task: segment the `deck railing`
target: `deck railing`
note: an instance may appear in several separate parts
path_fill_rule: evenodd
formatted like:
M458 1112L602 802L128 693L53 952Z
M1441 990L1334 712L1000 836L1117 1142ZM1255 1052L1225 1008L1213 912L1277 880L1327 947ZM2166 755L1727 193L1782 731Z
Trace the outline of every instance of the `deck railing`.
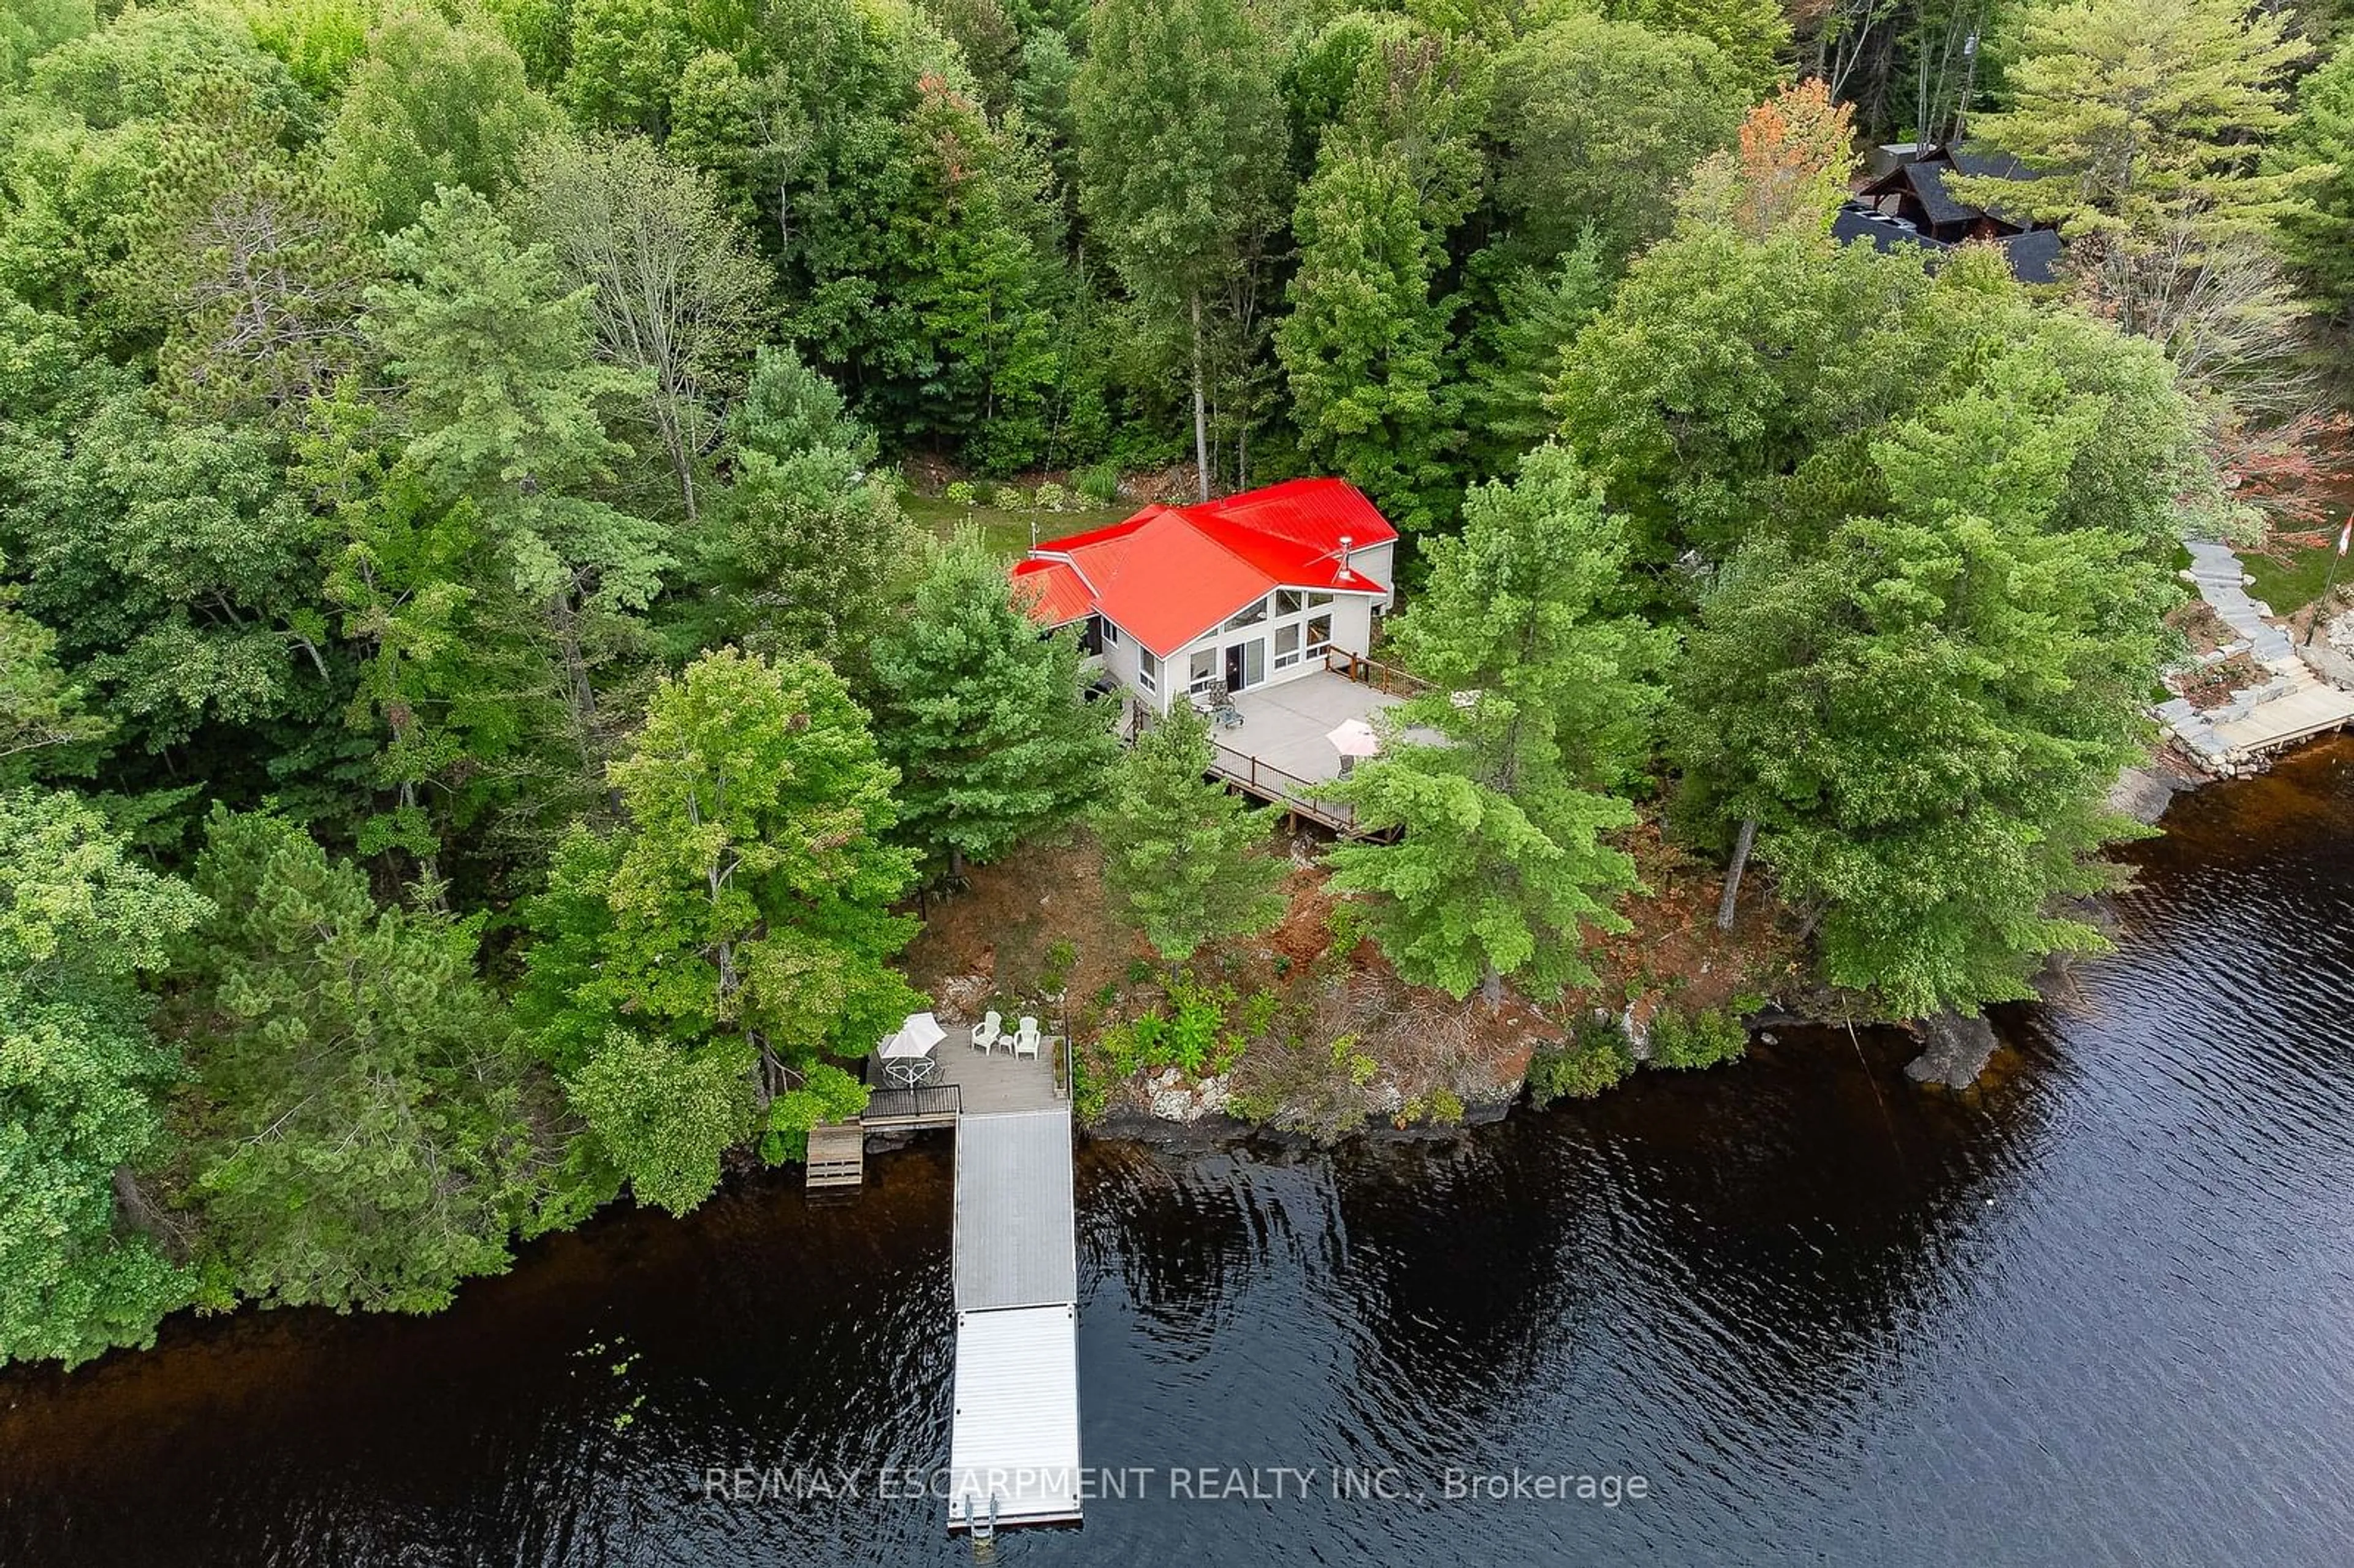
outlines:
M1214 776L1343 834L1356 833L1353 807L1320 797L1318 784L1272 765L1250 754L1214 742Z
M952 1125L960 1114L960 1085L949 1084L871 1089L866 1107L858 1120L868 1129L894 1127Z
M1432 683L1399 667L1328 645L1323 654L1326 670L1388 694L1408 697L1424 694L1435 689Z

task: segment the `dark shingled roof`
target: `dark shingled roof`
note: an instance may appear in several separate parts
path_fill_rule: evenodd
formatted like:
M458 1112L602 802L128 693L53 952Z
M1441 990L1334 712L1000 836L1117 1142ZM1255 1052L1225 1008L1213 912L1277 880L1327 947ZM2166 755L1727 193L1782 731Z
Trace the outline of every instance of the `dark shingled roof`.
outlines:
M1882 253L1893 253L1908 245L1933 252L1932 266L1956 247L1925 233L1907 223L1878 216L1861 203L1848 202L1835 214L1831 233L1840 244L1868 243ZM2015 278L2022 283L2041 284L2057 281L2056 269L2064 250L2061 238L2054 229L2033 230L1991 242L1999 245Z
M2062 254L2062 243L2058 231L2052 229L2038 229L2006 238L1999 242L2005 252L2014 276L2022 283L2036 284L2050 283L2057 281L2056 266Z
M1978 214L1978 209L1961 203L1946 189L1946 181L1949 167L1941 162L1923 161L1907 165L1904 172L1931 225L1967 221Z
M1950 171L1940 170L1939 184L1948 172L1968 177L2026 181L2035 176L2016 156L1996 148L1956 144L1946 150L1952 165ZM2021 210L1999 203L1974 209L1964 207L1963 211L1981 210L2001 221L2024 228L2031 221Z
M1866 241L1882 252L1893 252L1902 246L1914 246L1940 252L1951 248L1908 224L1872 216L1852 204L1844 205L1834 217L1832 234L1840 244Z

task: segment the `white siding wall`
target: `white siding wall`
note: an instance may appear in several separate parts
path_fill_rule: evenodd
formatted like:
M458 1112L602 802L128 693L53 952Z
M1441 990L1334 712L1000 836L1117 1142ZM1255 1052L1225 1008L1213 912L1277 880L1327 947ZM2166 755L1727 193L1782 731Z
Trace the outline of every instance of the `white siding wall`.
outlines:
M1341 595L1299 617L1267 620L1244 629L1214 632L1197 640L1166 660L1161 707L1166 712L1166 698L1189 688L1193 656L1199 651L1212 655L1212 679L1225 679L1226 649L1261 639L1267 642L1264 678L1254 685L1271 685L1324 670L1323 655L1307 653L1303 630L1301 660L1288 667L1277 668L1276 630L1291 624L1304 627L1307 620L1329 613L1332 619L1329 646L1332 651L1363 654L1369 649L1373 608L1381 601L1367 596Z
M1136 678L1138 644L1123 631L1118 633L1119 641L1115 643L1106 641L1101 648L1100 656L1104 669L1125 685L1134 688Z
M1360 571L1375 581L1389 586L1393 591L1380 601L1380 607L1386 609L1394 600L1394 542L1386 542L1382 545L1352 551L1351 564L1352 570ZM1352 651L1361 652L1366 652L1363 643L1352 645Z

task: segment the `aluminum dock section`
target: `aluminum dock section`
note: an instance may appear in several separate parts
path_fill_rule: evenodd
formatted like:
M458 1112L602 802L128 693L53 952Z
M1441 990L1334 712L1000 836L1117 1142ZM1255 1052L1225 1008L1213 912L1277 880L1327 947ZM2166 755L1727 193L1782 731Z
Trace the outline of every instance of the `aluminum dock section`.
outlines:
M1081 1516L1076 1334L1076 1271L1071 1118L1067 1104L1044 1109L960 1115L957 1120L953 1248L957 1340L949 1478L948 1528L987 1537L1002 1526L1077 1522Z

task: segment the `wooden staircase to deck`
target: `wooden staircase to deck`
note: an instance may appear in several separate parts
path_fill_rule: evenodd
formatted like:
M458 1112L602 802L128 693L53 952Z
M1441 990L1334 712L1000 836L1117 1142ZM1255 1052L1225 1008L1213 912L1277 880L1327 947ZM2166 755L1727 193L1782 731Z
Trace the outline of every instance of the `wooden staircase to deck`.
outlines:
M859 1187L864 1183L864 1128L855 1122L846 1126L821 1126L810 1129L804 1189L811 1191Z

